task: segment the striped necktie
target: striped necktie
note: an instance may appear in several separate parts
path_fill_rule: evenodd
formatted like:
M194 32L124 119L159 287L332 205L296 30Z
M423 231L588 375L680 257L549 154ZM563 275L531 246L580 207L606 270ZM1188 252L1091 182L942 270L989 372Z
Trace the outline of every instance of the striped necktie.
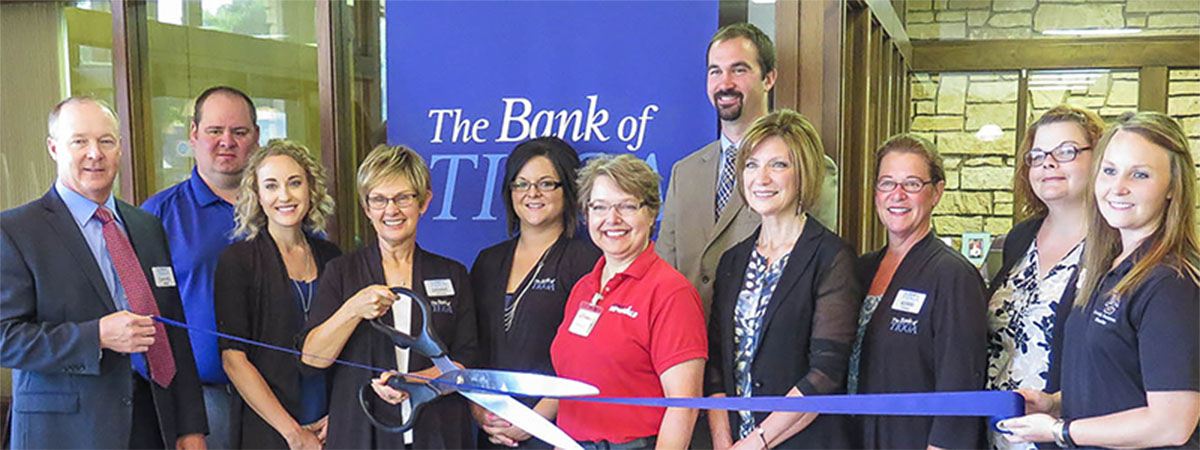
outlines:
M161 316L150 286L140 263L127 237L120 229L115 221L111 211L104 207L99 207L94 215L102 224L102 232L106 245L132 313L145 316ZM154 382L164 388L169 386L176 372L173 356L164 325L156 320L153 325L155 329L154 342L146 352L151 378Z
M714 217L719 220L721 213L728 201L734 187L735 175L736 146L731 146L722 150L722 155L723 163L719 173L719 181L717 191Z

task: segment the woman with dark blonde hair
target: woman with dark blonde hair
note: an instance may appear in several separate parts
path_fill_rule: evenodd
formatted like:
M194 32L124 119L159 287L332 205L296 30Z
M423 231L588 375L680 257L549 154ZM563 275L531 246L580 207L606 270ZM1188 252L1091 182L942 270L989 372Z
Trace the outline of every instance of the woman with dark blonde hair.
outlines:
M945 188L945 171L935 145L918 135L902 134L888 139L876 152L875 206L877 215L887 231L887 247L858 258L858 279L870 284L860 313L857 343L850 365L850 391L863 394L978 390L983 388L986 363L986 300L983 280L974 266L935 235L930 218ZM983 419L969 417L859 416L863 448L979 448L985 444Z
M739 194L762 219L762 226L748 238L724 253L718 266L709 331L709 356L705 378L705 394L719 397L802 396L844 393L848 361L863 291L854 274L855 255L846 243L809 214L818 200L824 175L823 146L818 134L806 117L786 108L758 119L747 131L737 156ZM807 413L729 411L710 411L708 415L715 448L847 448L841 418Z
M988 369L988 390L1033 389L1058 392L1063 323L1069 313L1075 290L1073 284L1083 250L1083 238L1086 233L1086 200L1091 190L1091 168L1093 148L1103 132L1104 121L1091 111L1064 105L1050 109L1030 126L1018 153L1014 192L1024 205L1023 214L1027 219L1013 227L1004 240L1003 266L990 283ZM1000 449L1017 448L1032 449L1032 445L1013 444L993 433L989 435L993 446Z
M214 284L214 302L218 329L223 333L284 347L293 347L295 336L307 318L320 276L327 262L342 253L335 245L318 236L333 208L333 199L327 194L324 169L303 146L289 141L274 140L250 156L241 183L235 217L236 223L235 235L243 240L228 246L219 259ZM241 439L235 445L239 448L319 448L324 438L327 393L323 376L302 374L294 356L221 338L219 344L224 369L240 395L240 404L231 420Z
M425 324L439 337L453 361L460 366L475 364L477 352L477 325L470 279L464 266L457 261L425 251L416 242L419 219L426 212L433 197L429 169L419 154L408 147L380 145L371 151L359 167L356 181L358 199L377 237L360 248L331 262L319 288L310 318L298 338L306 355L301 360L305 365L322 370L330 379L330 417L328 427L329 448L471 448L475 443L468 403L460 396L444 396L424 404L409 433L389 433L372 427L363 415L358 397L359 389L370 381L379 395L363 402L382 423L400 423L409 419L413 412L406 393L383 385L387 375L373 379L369 371L343 365L333 365L332 357L368 365L430 378L442 375L427 356L394 346L387 336L372 329L366 321L374 319L413 335ZM426 298L432 306L431 317L420 317L419 308L407 297L391 292L392 287L406 288Z
M1022 389L1028 415L999 423L1012 434L1007 438L1015 442L1054 442L1064 447L1196 447L1200 442L1200 322L1200 242L1195 219L1196 172L1186 136L1176 121L1156 111L1125 115L1101 138L1093 166L1094 192L1087 201L1088 231L1080 274L1080 291L1073 303L1074 310L1066 321L1062 368L1062 391L1054 394Z

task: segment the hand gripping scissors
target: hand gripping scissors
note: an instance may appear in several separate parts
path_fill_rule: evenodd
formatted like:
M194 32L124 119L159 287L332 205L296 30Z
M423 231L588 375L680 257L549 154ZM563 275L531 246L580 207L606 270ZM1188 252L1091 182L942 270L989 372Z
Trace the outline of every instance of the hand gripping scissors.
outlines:
M392 292L410 297L421 311L421 327L418 335L414 337L385 324L378 318L368 321L372 327L388 336L395 346L414 350L430 358L443 375L427 383L407 382L402 375L388 378L387 385L407 393L412 406L412 412L404 423L397 425L383 424L372 414L368 398L375 395L369 383L360 388L359 401L368 419L377 427L386 431L398 433L410 430L416 417L426 403L446 394L457 392L519 428L557 448L583 449L563 431L526 405L500 392L543 397L594 396L600 392L596 387L579 381L551 376L519 372L478 369L461 369L454 365L430 324L431 308L426 300L414 292L405 288L393 287ZM478 387L479 391L465 386Z

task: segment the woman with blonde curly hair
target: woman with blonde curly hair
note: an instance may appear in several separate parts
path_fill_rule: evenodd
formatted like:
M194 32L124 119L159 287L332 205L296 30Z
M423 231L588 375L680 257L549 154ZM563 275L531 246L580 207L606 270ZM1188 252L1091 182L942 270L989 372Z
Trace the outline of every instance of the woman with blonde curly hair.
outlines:
M1195 219L1196 173L1189 143L1180 125L1164 113L1141 112L1122 116L1098 143L1092 172L1094 189L1086 205L1088 232L1080 270L1079 294L1074 298L1072 313L1065 322L1061 391L1055 394L1023 389L1028 415L1000 422L1013 442L1054 442L1063 447L1100 447L1123 448L1166 447L1197 448L1200 438L1200 321L1200 239Z
M294 347L294 338L307 318L325 262L341 255L337 246L317 236L333 209L333 200L327 192L324 170L303 146L289 141L274 140L251 156L241 182L235 217L235 235L242 240L229 246L220 256L214 283L214 298L218 329L223 333L284 347ZM322 445L326 412L326 390L323 376L302 374L295 358L286 354L222 338L219 343L224 369L240 395L241 404L231 419L240 432L239 448L318 448Z

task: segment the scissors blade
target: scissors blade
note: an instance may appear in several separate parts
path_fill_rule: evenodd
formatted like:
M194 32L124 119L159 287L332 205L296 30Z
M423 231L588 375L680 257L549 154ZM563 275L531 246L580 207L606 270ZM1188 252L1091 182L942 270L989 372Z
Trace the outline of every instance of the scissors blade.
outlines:
M479 392L496 391L513 394L543 397L562 397L599 395L599 390L595 386L579 381L547 375L521 372L481 369L461 369L445 374L441 379L459 384L482 388ZM460 391L465 388L457 387Z
M582 450L582 447L562 430L522 403L506 395L459 391L461 395L480 405L499 416L513 425L527 432L541 440L557 448L577 450Z

